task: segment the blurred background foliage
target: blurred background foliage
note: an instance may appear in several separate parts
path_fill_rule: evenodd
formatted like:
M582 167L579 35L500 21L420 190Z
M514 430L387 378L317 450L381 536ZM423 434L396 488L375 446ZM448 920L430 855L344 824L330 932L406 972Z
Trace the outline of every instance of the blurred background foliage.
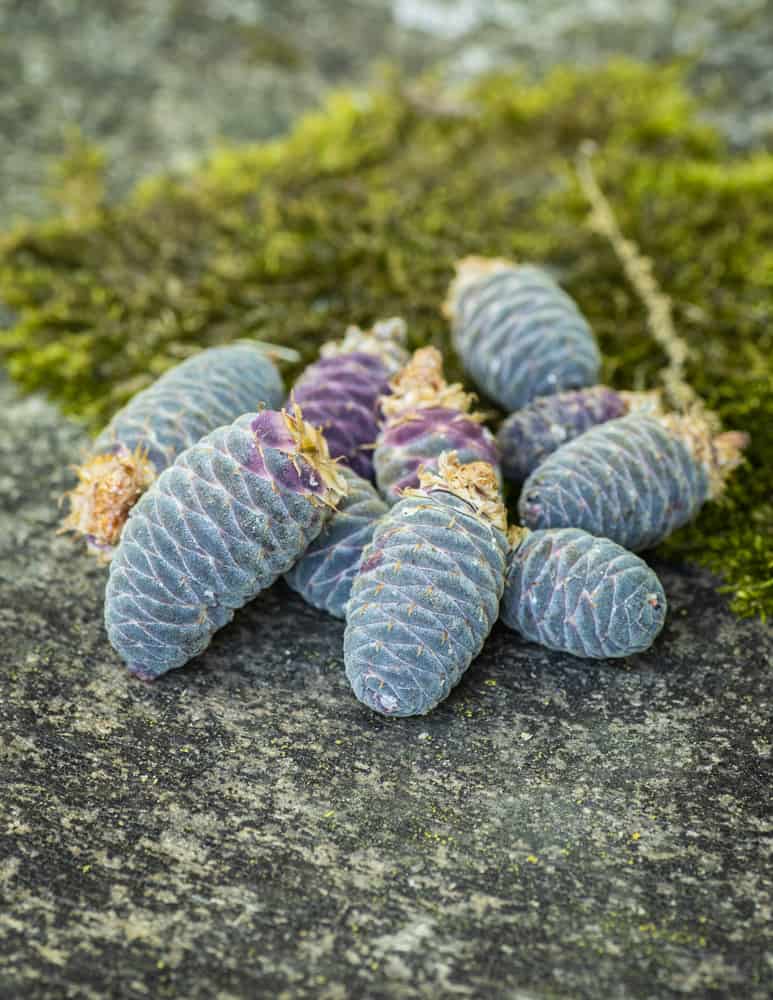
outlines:
M677 325L691 346L690 380L728 426L752 431L749 461L733 481L727 498L663 547L668 556L696 559L723 574L739 613L773 612L773 157L766 149L771 126L758 95L771 81L753 59L728 65L752 80L730 109L719 52L659 66L605 57L604 4L591 4L574 28L556 18L566 4L544 4L539 25L531 24L526 4L459 4L452 18L442 4L325 4L328 18L300 17L292 2L272 19L251 16L261 5L211 1L187 4L122 4L127 43L132 23L148 46L168 47L169 62L152 58L146 102L113 109L125 121L99 124L95 110L75 106L65 154L43 184L33 169L4 208L43 211L33 181L49 191L48 218L14 224L0 240L0 298L16 315L0 336L0 353L21 386L44 391L95 429L132 394L171 364L202 347L249 335L292 345L309 361L323 340L340 334L345 325L403 313L414 345L431 342L448 349L447 327L438 310L456 258L472 252L541 261L566 285L591 320L606 355L604 379L621 388L655 385L665 359L647 333L646 316L610 247L586 225L588 208L573 170L578 147L586 138L596 141L594 167L625 233L653 260L658 281L673 300ZM761 33L743 14L766 5L699 4L691 14L659 10L658 32L643 32L650 46L678 50L680 34L709 43L717 26L705 13L715 7L756 54ZM358 80L384 51L398 64L356 91L336 92L279 138L242 146L224 140L266 137L285 127L298 109L317 104L323 81ZM111 14L82 26L100 53L109 38L116 53L99 71L142 77L142 63L123 53ZM588 65L540 72L541 43L551 30L557 49ZM56 59L42 46L46 93L68 49L65 29ZM228 76L226 33L211 29L219 17L239 39L237 66ZM646 14L616 25L637 52ZM122 148L144 182L129 194ZM153 73L170 73L179 86L152 91ZM76 4L46 2L66 26ZM47 160L32 140L24 147L24 164ZM25 141L50 127L32 113ZM224 141L201 165L190 164L218 136ZM520 12L523 29L502 33L501 23ZM179 106L154 104L159 93L179 95ZM518 55L522 69L497 70ZM445 9L448 24L428 24ZM195 107L205 80L209 99ZM355 53L348 31L363 38Z

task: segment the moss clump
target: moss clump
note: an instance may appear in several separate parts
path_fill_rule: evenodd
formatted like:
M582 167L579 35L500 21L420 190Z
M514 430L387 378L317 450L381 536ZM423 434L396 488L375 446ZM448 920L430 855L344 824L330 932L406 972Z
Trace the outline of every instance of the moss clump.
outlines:
M514 75L488 76L454 101L416 98L391 80L369 96L335 95L322 112L306 118L284 140L220 153L188 179L165 178L143 185L127 202L110 207L82 185L69 185L78 196L59 219L17 229L0 242L0 296L19 316L15 327L0 334L0 348L15 378L28 389L44 389L67 410L98 426L138 388L193 350L250 335L300 347L309 361L323 340L384 315L405 315L413 348L430 342L448 351L447 326L439 312L455 259L467 253L535 260L553 269L591 320L606 356L605 380L624 389L653 385L665 359L648 334L645 311L625 280L613 250L585 224L588 208L572 168L578 145L590 137L598 146L593 166L624 230L654 262L658 281L673 300L676 321L694 353L687 368L690 381L730 427L752 431L748 464L735 476L724 504L708 507L697 522L666 545L669 556L695 558L724 574L739 613L773 612L773 360L773 155L733 158L699 115L676 70L618 62L594 71L558 70L536 86ZM450 363L449 379L461 373Z

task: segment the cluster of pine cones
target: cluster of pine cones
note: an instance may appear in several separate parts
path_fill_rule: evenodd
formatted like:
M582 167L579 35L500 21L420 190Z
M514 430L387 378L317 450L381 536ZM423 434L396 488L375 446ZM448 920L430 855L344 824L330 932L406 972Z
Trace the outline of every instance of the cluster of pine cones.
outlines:
M716 434L699 417L663 413L657 393L618 392L597 384L601 359L592 332L573 300L539 267L471 257L460 262L446 302L455 347L475 385L510 414L493 437L462 386L445 382L441 353L430 346L407 355L404 324L399 318L378 323L368 332L352 326L341 341L328 343L286 399L281 377L266 351L249 342L209 349L173 368L120 411L96 441L72 492L65 529L77 531L110 566L104 613L109 640L134 674L152 680L201 653L235 612L281 576L311 604L347 621L343 650L347 676L358 699L384 716L425 714L445 698L480 651L497 618L529 640L582 657L623 657L649 648L664 624L667 600L656 574L633 552L653 546L693 517L705 501L717 497L729 472L740 460L744 434ZM519 526L508 528L502 481L520 487Z

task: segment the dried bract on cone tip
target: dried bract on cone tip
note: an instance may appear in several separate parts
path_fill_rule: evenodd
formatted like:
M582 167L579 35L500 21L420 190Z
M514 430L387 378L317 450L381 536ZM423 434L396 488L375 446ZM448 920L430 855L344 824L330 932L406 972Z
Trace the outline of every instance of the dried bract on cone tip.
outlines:
M511 550L517 549L530 533L530 529L517 525L511 525L507 531L507 539Z
M454 409L468 415L470 419L480 422L482 418L479 414L469 413L476 396L465 391L460 383L448 384L444 378L442 354L437 348L430 346L416 350L409 361L390 382L391 395L384 397L381 401L382 412L390 423L419 409L440 408Z
M282 411L284 421L294 443L294 452L300 455L310 463L318 474L330 494L328 498L333 506L348 492L347 483L340 470L338 461L330 456L327 442L321 430L303 419L302 409L294 402L291 407Z
M79 484L65 496L70 506L70 512L63 522L59 532L72 531L82 536L107 559L110 548L117 544L130 510L155 479L156 471L143 448L139 446L131 451L121 447L114 453L95 456L76 469Z
M516 261L503 258L490 258L482 256L472 255L459 259L454 266L456 274L449 287L446 297L441 307L442 314L448 319L453 318L459 296L468 285L499 271L509 269L517 265Z
M403 496L420 496L436 490L448 492L467 502L479 516L487 520L503 532L507 530L507 520L506 511L499 486L495 469L490 463L478 461L460 464L456 452L443 452L439 457L437 471L419 470L419 489L406 489Z
M346 354L363 352L379 357L390 371L395 371L403 364L407 356L405 345L407 334L406 322L400 317L394 317L384 320L378 321L367 331L356 325L350 325L346 330L343 339L326 343L320 350L320 357L331 358Z
M743 461L743 452L749 442L749 435L744 432L729 431L712 437L711 420L697 413L677 414L671 413L660 418L660 423L672 434L684 443L696 459L706 468L710 482L710 499L714 500L721 496L724 491L729 474Z

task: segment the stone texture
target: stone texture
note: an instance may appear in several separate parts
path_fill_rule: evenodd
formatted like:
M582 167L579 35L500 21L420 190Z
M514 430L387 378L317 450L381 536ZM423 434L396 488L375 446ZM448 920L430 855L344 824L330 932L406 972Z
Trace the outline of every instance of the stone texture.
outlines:
M401 998L450 996L531 1000L668 997L765 998L773 986L771 922L770 722L773 639L769 626L733 619L709 575L691 569L659 566L670 601L670 620L652 651L622 663L584 663L524 643L500 625L450 700L425 719L386 721L357 704L344 677L341 650L343 624L307 607L282 583L242 611L200 660L150 686L129 678L107 644L100 620L104 573L67 538L56 536L57 501L84 440L79 430L38 398L20 400L6 383L0 390L0 635L2 645L0 857L0 997Z

